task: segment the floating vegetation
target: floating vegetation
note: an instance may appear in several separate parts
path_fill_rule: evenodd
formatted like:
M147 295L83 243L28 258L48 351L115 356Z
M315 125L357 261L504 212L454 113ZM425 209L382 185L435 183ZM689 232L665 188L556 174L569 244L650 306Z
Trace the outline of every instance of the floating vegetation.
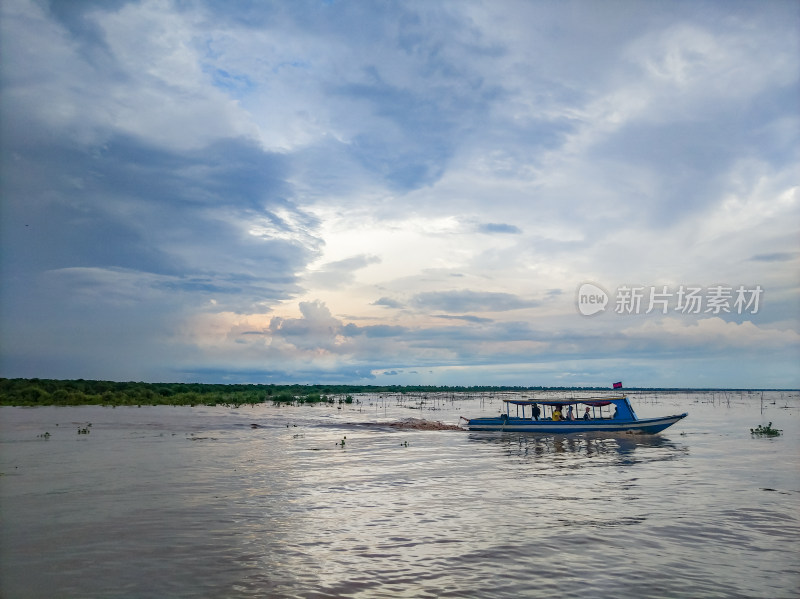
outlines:
M343 448L345 447L346 441L346 437L345 435L341 441L336 443L337 446L341 446Z
M772 428L772 422L769 422L767 426L760 425L754 429L749 429L752 435L773 437L781 435L783 429L776 429Z

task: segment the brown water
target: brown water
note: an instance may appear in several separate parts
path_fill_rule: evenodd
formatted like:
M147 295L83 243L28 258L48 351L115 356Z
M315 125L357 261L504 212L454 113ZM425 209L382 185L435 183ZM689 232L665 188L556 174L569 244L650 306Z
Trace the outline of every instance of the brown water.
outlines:
M414 416L456 424L459 417L497 413L500 396L361 397L353 406L280 407L0 408L0 596L6 599L34 597L686 597L797 597L800 580L800 402L797 392L767 392L762 413L761 394L716 393L632 395L632 402L640 417L689 412L689 417L658 436L543 436L502 433L396 430L384 423ZM770 421L785 434L776 438L754 438L748 429Z

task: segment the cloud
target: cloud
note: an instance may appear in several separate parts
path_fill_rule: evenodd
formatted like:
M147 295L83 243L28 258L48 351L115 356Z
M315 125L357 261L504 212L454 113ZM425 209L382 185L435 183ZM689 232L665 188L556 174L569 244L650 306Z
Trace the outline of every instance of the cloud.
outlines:
M402 326L380 325L373 325L369 326L366 326L361 329L367 337L378 337L382 338L389 337L399 337L408 333L408 328Z
M307 276L310 284L317 288L333 289L350 284L355 280L354 272L374 264L378 264L382 261L378 256L360 255L336 261L323 264L318 269L310 271Z
M74 150L50 148L44 156L39 151L19 152L16 159L21 170L7 175L10 210L29 226L11 231L10 240L25 245L37 240L31 252L17 254L5 263L10 270L22 273L32 268L52 270L76 268L105 269L117 272L141 272L145 278L155 275L172 276L171 284L187 289L190 281L204 281L196 290L205 293L236 287L242 296L232 301L253 303L282 298L297 290L295 273L313 257L318 241L313 235L314 219L296 208L286 197L288 189L275 170L278 160L243 141L229 141L201 150L178 154L159 150L126 138L106 144L86 165ZM26 202L12 190L27 188Z
M341 322L332 316L329 309L322 302L317 301L313 302L301 302L299 306L303 318L288 318L274 317L271 321L269 327L273 337L281 338L300 348L309 348L330 349L336 342L336 337L341 331Z
M442 314L440 315L434 315L435 318L450 320L461 320L474 323L488 323L493 321L491 319L469 315L448 315Z
M328 3L309 0L278 4L138 0L67 2L12 1L0 4L0 102L0 331L15 343L0 343L0 375L153 379L337 381L391 379L396 382L526 381L531 374L581 382L613 369L690 380L767 384L758 377L797 386L800 372L785 356L796 356L798 323L797 228L800 205L797 185L799 44L795 11L786 3L641 3L616 12L594 3ZM759 314L727 321L583 319L575 310L574 289L587 280L603 285L759 285L766 291Z
M441 310L458 313L471 312L499 312L532 307L536 302L523 299L513 294L497 292L481 292L464 289L455 291L427 292L417 294L412 298L412 302L415 307L422 310Z
M498 223L486 223L478 226L477 230L482 233L493 234L497 233L504 234L521 234L522 232L519 228L513 225Z
M763 262L784 262L793 260L799 256L800 252L774 252L776 253L759 254L753 255L749 260Z
M372 305L388 307L389 308L399 309L404 307L403 303L391 298L387 297L382 297L372 303Z
M728 322L718 316L690 321L675 318L666 318L656 321L649 321L637 327L623 329L622 333L626 339L633 340L645 339L650 350L671 348L694 352L702 349L704 353L711 352L750 351L756 347L759 351L779 352L788 347L794 347L797 354L800 347L800 335L797 331L776 329L757 325L750 321L740 323Z

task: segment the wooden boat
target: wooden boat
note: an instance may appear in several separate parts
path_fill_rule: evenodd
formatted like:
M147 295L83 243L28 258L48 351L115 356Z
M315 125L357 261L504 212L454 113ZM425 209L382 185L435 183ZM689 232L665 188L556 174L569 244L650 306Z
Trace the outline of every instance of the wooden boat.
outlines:
M658 433L686 417L688 413L654 418L638 419L627 397L621 395L609 397L578 399L504 399L505 413L495 417L475 418L469 419L462 417L466 422L463 426L471 431L498 431L548 433L555 434L595 432L623 432L639 434L653 434ZM574 419L567 419L570 405L573 409ZM516 407L516 415L511 414L512 405ZM584 413L590 417L584 419ZM558 413L563 415L560 419Z

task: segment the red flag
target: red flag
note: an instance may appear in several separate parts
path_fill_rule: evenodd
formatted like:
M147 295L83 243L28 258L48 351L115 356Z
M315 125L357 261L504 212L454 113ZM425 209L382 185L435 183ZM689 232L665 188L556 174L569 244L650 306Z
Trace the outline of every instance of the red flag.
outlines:
M622 388L622 382L617 382L613 383L613 389L618 389Z

